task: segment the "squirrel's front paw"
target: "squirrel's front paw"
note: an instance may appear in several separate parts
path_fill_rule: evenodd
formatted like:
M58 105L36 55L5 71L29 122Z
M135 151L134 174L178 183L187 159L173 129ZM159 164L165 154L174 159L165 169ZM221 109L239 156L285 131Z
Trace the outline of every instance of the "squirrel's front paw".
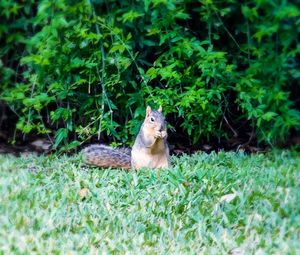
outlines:
M161 138L161 132L159 131L155 131L155 133L154 137L157 138Z
M165 138L167 136L167 132L165 131L161 131L161 138Z
M165 131L155 131L155 136L154 134L155 138L159 138L163 139L167 136L167 132Z

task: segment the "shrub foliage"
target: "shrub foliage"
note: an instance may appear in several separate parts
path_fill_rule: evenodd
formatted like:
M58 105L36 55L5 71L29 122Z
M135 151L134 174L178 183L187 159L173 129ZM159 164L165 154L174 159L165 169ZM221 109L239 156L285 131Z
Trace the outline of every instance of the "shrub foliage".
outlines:
M142 120L146 103L154 106L163 105L172 126L185 132L195 144L201 139L239 135L242 130L251 131L250 139L255 135L259 141L276 143L284 140L292 130L300 129L300 114L295 105L295 99L291 93L299 83L299 58L300 8L292 1L277 1L251 0L246 2L201 0L197 2L188 0L100 1L70 1L66 0L20 1L3 0L0 5L2 23L0 27L1 43L0 50L1 96L18 116L16 128L24 133L34 132L55 135L55 145L74 147L92 137L111 136L116 142L127 143L135 135Z

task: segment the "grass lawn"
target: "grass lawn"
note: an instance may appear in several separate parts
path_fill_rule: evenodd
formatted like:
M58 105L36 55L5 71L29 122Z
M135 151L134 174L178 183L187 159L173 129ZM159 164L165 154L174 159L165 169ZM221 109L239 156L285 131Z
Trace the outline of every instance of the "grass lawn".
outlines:
M118 170L105 170L84 166L79 157L33 156L18 158L0 155L0 254L153 254L300 254L300 154L295 152L282 151L265 154L247 155L240 153L199 154L172 158L173 168L166 170L147 170L126 172Z

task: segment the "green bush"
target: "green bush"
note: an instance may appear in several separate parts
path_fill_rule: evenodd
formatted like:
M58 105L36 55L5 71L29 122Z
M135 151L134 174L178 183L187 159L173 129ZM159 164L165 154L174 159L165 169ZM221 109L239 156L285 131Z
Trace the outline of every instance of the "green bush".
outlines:
M15 13L2 11L1 15L14 22L25 18L29 25L22 27L22 41L11 39L14 44L1 43L1 60L8 54L2 49L9 46L11 50L20 44L25 45L25 53L14 52L14 56L22 67L22 77L15 80L13 71L7 71L6 61L0 68L4 73L2 97L19 116L17 127L21 132L55 133L55 146L66 145L71 148L94 136L112 136L115 142L127 143L136 134L143 117L146 104L157 106L161 104L175 128L182 128L195 144L201 139L210 139L216 137L230 137L245 125L261 141L275 144L284 140L292 130L300 128L300 112L296 110L290 95L292 85L299 86L299 66L296 62L300 52L298 41L300 30L300 8L291 1L269 1L253 0L243 4L238 1L183 1L162 0L124 1L71 1L64 0L56 1L43 1L18 4ZM15 29L12 24L5 33L9 34ZM4 5L15 1L2 1Z

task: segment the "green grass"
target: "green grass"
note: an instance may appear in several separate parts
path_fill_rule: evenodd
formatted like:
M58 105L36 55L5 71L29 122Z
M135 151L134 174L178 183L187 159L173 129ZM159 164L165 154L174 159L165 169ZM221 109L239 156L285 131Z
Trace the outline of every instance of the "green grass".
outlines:
M147 170L126 172L118 170L105 170L84 166L79 157L32 156L19 158L11 156L0 156L0 254L117 254L211 254L300 254L300 154L285 151L265 154L249 155L231 153L207 154L203 153L188 157L173 158L173 168L166 170ZM83 188L89 189L87 193L79 195Z

